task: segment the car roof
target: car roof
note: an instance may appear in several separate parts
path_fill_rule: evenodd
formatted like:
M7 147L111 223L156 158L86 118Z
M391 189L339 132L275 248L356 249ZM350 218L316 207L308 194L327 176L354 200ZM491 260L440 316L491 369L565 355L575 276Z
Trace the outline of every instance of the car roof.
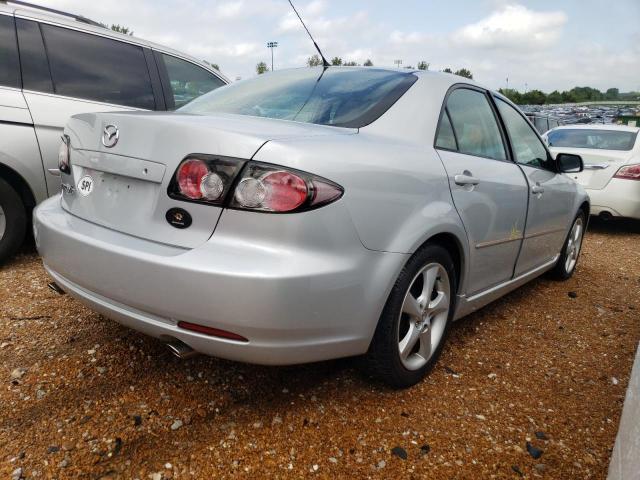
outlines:
M5 13L18 17L61 26L87 33L101 36L145 47L175 56L197 64L201 67L215 74L227 82L231 81L223 74L206 63L183 52L133 36L119 33L107 28L93 25L62 14L53 13L33 7L29 7L20 5L12 6L10 0L7 3L0 1L0 14Z
M621 131L636 132L640 131L640 127L634 127L626 125L608 124L573 124L571 125L563 125L555 128L552 130L567 129L575 129L598 130L608 130Z

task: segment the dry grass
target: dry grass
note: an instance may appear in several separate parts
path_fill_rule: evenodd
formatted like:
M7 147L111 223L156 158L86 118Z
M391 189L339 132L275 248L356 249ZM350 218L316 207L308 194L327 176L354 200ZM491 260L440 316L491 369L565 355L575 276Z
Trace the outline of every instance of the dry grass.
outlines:
M455 325L440 362L425 382L406 391L392 391L362 378L351 359L287 368L256 367L203 357L184 362L172 358L158 342L103 319L67 296L60 298L46 288L48 280L32 247L0 270L0 476L5 479L20 466L27 478L149 478L155 471L174 478L276 477L479 478L605 478L636 345L640 339L640 226L636 224L595 224L587 238L576 276L564 284L540 278ZM526 441L545 451L537 461L527 453ZM18 367L27 370L19 380L11 381L11 372ZM390 452L398 446L407 452L406 461ZM170 429L177 419L184 423L179 429ZM536 438L535 432L544 432L546 440Z

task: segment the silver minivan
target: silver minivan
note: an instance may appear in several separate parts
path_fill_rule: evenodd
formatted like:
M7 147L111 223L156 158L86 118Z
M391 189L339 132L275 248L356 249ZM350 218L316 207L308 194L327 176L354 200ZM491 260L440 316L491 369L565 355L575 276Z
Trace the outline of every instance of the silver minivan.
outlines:
M58 150L64 125L74 114L121 110L172 110L205 93L228 83L227 79L212 66L181 53L131 36L118 33L83 17L25 3L0 0L0 262L12 255L23 242L32 208L46 198L59 192Z

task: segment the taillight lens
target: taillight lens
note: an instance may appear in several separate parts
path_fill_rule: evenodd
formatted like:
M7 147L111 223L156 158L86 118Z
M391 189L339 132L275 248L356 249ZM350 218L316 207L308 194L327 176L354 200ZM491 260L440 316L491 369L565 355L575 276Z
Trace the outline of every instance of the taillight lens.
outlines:
M261 163L251 161L247 162L237 159L204 155L189 155L178 167L169 185L168 193L171 198L199 203L219 205L237 209L276 213L289 213L314 209L340 199L344 190L338 185L326 179L308 173L271 164Z
M70 137L67 135L62 135L60 144L58 152L58 167L61 172L67 174L71 174L70 163Z
M614 176L614 178L636 180L640 180L640 164L624 166L619 169Z
M208 204L223 204L236 176L244 164L242 160L226 157L203 155L192 155L182 161L170 183L168 190L169 196L176 199Z
M342 196L343 190L340 186L326 179L308 173L269 164L250 162L246 167L230 201L230 207L234 208L257 211L277 213L288 213L314 209L332 202L336 200Z

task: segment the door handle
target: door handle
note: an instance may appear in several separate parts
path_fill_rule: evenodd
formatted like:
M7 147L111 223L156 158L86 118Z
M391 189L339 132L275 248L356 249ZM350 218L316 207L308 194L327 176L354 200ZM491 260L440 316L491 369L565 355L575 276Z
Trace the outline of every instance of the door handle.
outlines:
M584 169L587 170L601 170L605 169L609 167L609 164L605 163L600 163L602 164L584 164Z
M454 182L458 185L462 186L469 185L478 185L480 182L480 180L472 176L465 173L466 174L458 174L454 176Z
M540 194L544 193L544 187L538 184L535 185L531 187L531 193L536 194Z

